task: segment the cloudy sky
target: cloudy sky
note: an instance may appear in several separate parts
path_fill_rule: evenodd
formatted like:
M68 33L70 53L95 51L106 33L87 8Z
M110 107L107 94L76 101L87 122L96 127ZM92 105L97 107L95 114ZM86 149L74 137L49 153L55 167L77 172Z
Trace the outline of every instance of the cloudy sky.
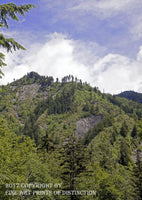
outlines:
M25 17L20 17L20 22L15 22L9 21L9 29L1 29L1 32L8 37L13 37L24 46L27 50L14 52L11 54L6 54L6 58L7 66L3 68L5 75L0 81L0 84L5 84L19 78L20 78L28 72L33 71L37 72L42 75L46 75L61 78L66 75L72 74L80 79L89 83L93 86L98 86L100 90L114 94L127 90L134 90L142 93L142 18L142 0L25 0L13 0L12 2L18 4L31 3L36 5L36 8L32 9ZM1 0L1 4L11 2L10 0Z

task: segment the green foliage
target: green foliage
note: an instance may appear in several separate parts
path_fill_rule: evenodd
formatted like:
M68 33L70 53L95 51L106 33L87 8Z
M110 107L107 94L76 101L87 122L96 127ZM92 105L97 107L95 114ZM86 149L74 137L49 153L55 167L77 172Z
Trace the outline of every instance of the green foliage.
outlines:
M138 135L141 140L142 140L142 119L140 120L139 120L137 124L138 128Z
M83 111L89 111L90 110L89 105L90 104L86 103L83 108Z
M61 84L57 79L55 83L52 77L47 77L41 76L34 72L30 72L21 79L2 87L0 94L0 143L2 152L0 156L1 160L0 168L1 192L1 196L6 199L13 199L13 197L4 196L5 188L5 183L14 181L25 182L63 183L61 190L91 190L96 191L96 194L83 196L82 195L54 196L55 195L47 196L31 196L26 198L35 199L75 199L102 200L106 199L127 200L140 199L141 178L141 172L138 164L133 161L132 156L141 142L142 125L141 120L137 121L137 117L132 113L129 112L131 109L136 110L140 105L136 103L130 105L130 110L129 109L129 101L103 94L95 88L83 83L76 79L72 80L72 76L67 76ZM84 128L81 139L79 139L77 124L80 124L81 130L81 122ZM122 109L123 106L128 108L128 113ZM24 198L16 196L15 199ZM113 100L119 102L112 103Z
M0 18L1 21L0 22L1 27L5 27L8 28L8 25L7 20L10 18L17 21L19 20L17 16L18 15L16 14L25 16L25 12L29 12L27 11L32 10L30 9L36 6L30 4L26 5L17 6L17 5L13 3L9 3L7 4L1 4L0 7L0 13L1 11Z
M141 103L142 103L142 94L137 92L131 91L126 91L124 92L123 92L116 96L122 97L133 101L135 101Z
M115 96L110 95L106 95L108 100L113 104L116 105L121 108L124 112L130 114L128 115L134 116L137 120L137 118L140 119L142 115L142 105L139 103L129 100L125 98L121 98L117 96L113 95Z
M122 138L120 144L120 158L119 163L125 166L129 166L128 165L131 159L130 156L131 154L130 149L127 142L125 138Z
M74 200L81 199L112 200L138 200L142 198L142 175L141 152L142 126L142 120L137 121L142 116L142 104L111 95L101 94L97 87L93 88L86 83L82 83L82 81L71 75L63 77L61 84L57 78L55 83L53 77L49 77L41 76L34 72L30 72L20 80L15 81L11 84L2 87L0 91L0 190L0 198L5 200L20 199L48 199L52 200L59 199L69 199ZM77 196L73 195L65 196L48 196L48 195L24 197L23 195L18 195L14 197L5 195L6 189L5 185L9 183L25 183L35 182L44 183L53 183L61 182L62 186L61 190L93 190L97 193L89 196ZM23 15L33 8L32 4L18 6L13 3L0 5L0 27L8 28L8 20L11 19L18 21L18 16ZM0 46L9 52L25 48L12 38L7 38L2 34L0 34ZM83 134L82 139L77 138L76 129L77 123L81 118L86 122L87 132ZM90 116L99 116L100 120L92 125L88 130ZM4 61L4 54L0 53L0 67L6 65ZM137 153L136 161L132 160L132 155L135 150ZM0 74L3 75L1 70Z
M25 12L29 12L34 6L35 8L35 6L31 4L18 6L16 4L12 3L7 3L9 4L1 4L0 7L0 27L7 28L8 28L8 20L10 19L18 21L19 20L17 16L18 15L20 15L25 16ZM1 47L7 50L8 52L14 50L20 49L24 50L26 49L12 38L7 38L2 34L0 34L0 47ZM4 62L4 54L0 53L0 67L7 65ZM0 75L3 75L2 71L0 69Z
M137 134L137 128L135 124L131 133L131 136L134 138L136 138Z
M133 169L133 171L135 179L134 179L136 190L137 196L137 200L138 200L142 199L142 159L140 155L140 154L142 151L142 150L138 149L137 148L136 157L136 164Z
M113 120L114 122L113 116L108 116L110 117L105 117L99 122L95 125L93 129L90 130L85 136L83 140L83 143L86 145L88 145L95 136L99 134L99 132L103 131L103 129L107 127L112 126Z
M12 184L21 183L42 182L40 183L46 182L50 182L51 180L48 169L45 163L44 164L41 158L41 155L37 154L37 150L36 150L34 142L28 137L20 136L16 136L14 133L8 132L6 124L6 122L1 120L0 123L1 124L0 129L0 158L1 162L0 163L0 195L1 199L13 199L13 198L14 197L10 196L5 195L5 192L10 189L5 186L11 183ZM22 198L22 196L17 196L15 197L14 198L17 199ZM20 188L18 188L17 191L20 192Z
M54 150L54 143L52 139L52 137L51 139L48 133L49 132L46 132L46 135L42 137L40 144L40 149L45 149L47 153L48 153Z
M18 80L13 82L14 83L11 83L12 86L16 86L29 85L36 83L41 85L41 86L40 90L43 91L45 91L48 86L53 85L51 84L55 81L54 80L52 76L47 77L49 76L45 77L46 76L40 76L38 73L34 72L29 72L31 73L27 73L27 75L26 75L22 78Z
M128 133L128 127L125 121L124 121L120 130L120 135L124 137L126 137Z
M9 52L9 51L12 52L12 48L15 52L18 48L19 49L25 50L26 49L15 41L14 42L13 38L8 38L8 39L3 36L5 35L1 34L0 35L0 46L4 48Z
M59 158L61 161L60 160L61 173L61 177L63 184L63 189L66 190L71 190L69 191L76 190L77 188L78 182L79 177L83 176L85 174L86 177L87 173L87 165L88 157L83 146L72 134L70 137L66 138L63 145L62 146L62 150L61 148ZM78 199L76 196L72 195L70 195L70 198L71 200Z

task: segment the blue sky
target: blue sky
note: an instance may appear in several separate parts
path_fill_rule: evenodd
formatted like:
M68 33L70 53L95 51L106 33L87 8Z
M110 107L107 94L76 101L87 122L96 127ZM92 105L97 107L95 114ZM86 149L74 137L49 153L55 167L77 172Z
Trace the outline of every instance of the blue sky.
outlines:
M19 78L31 71L35 71L42 75L51 75L55 78L57 77L61 78L65 75L72 74L91 84L93 86L97 86L103 91L111 93L118 93L125 90L133 90L142 92L142 83L141 79L142 67L142 16L141 12L142 8L142 0L69 0L25 0L13 0L12 2L18 4L32 3L36 5L36 8L27 13L25 17L20 17L20 21L18 22L9 21L9 29L1 29L1 32L9 37L13 37L14 38L25 46L27 50L14 52L11 54L6 54L7 67L3 68L5 75L0 81L3 84ZM8 0L1 0L1 4L11 2Z

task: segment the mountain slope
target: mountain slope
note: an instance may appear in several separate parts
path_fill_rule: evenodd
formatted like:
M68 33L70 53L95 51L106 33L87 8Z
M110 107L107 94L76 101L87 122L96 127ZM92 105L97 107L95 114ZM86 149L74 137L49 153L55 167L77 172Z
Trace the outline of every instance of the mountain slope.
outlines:
M117 95L117 96L125 98L131 100L141 103L142 103L142 94L137 92L131 91L125 91L121 93Z
M22 134L28 135L38 141L46 132L50 132L55 140L59 143L70 133L75 131L78 137L84 137L84 134L88 132L90 128L93 128L95 124L99 123L103 118L115 122L120 115L121 117L120 123L125 119L125 115L120 109L117 105L113 105L107 97L103 94L101 94L99 90L81 82L77 80L72 82L71 77L64 77L61 83L56 81L55 83L52 77L47 77L41 76L34 72L31 72L25 76L21 79L14 82L6 86L3 86L1 93L1 101L0 105L1 117L5 116L9 123L9 127L13 130L19 134L24 133ZM82 123L82 125L78 124Z
M31 72L20 79L6 86L3 86L0 95L0 107L1 117L5 117L7 120L10 128L18 134L23 134L28 135L32 138L36 139L36 141L40 140L43 135L47 132L50 132L54 138L54 140L62 141L68 134L75 131L78 137L84 137L84 135L98 123L104 119L110 121L110 124L114 124L116 120L121 118L118 123L122 123L125 119L125 113L130 115L134 122L135 120L132 113L138 114L136 112L139 108L139 104L132 105L131 110L127 109L127 102L117 97L114 97L110 95L101 94L101 92L95 88L93 88L87 84L82 82L76 78L69 76L63 78L61 83L57 79L54 83L53 77L49 77L41 76L34 72ZM131 123L129 127L132 127Z
M48 183L62 183L62 191L95 191L93 195L89 195L77 196L69 194L56 196L52 195L43 195L42 198L51 200L58 199L86 199L90 200L95 199L99 200L106 199L119 199L124 200L129 199L139 199L141 190L139 180L141 167L136 164L141 162L139 158L141 148L140 144L142 137L142 122L137 120L142 117L142 104L115 96L107 94L102 94L95 86L94 88L78 79L70 75L63 78L61 82L57 79L54 81L53 77L49 77L41 76L34 72L31 72L20 79L6 86L1 86L0 97L0 141L2 152L0 155L1 162L0 169L6 176L0 175L0 180L3 184L0 187L3 199L8 199L5 195L5 185L9 179L7 177L12 177L15 182L40 182L43 180ZM30 199L39 199L39 196L32 196L31 194ZM14 197L8 197L10 200ZM13 152L13 157L10 152ZM20 198L15 196L15 199ZM23 175L21 178L21 171Z

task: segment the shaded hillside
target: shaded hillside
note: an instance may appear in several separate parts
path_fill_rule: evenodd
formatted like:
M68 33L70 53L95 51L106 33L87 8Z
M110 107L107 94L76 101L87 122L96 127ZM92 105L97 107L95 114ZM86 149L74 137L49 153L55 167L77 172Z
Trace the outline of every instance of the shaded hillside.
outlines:
M121 97L134 101L138 102L142 104L142 93L140 93L132 91L125 91L117 95L117 96Z

